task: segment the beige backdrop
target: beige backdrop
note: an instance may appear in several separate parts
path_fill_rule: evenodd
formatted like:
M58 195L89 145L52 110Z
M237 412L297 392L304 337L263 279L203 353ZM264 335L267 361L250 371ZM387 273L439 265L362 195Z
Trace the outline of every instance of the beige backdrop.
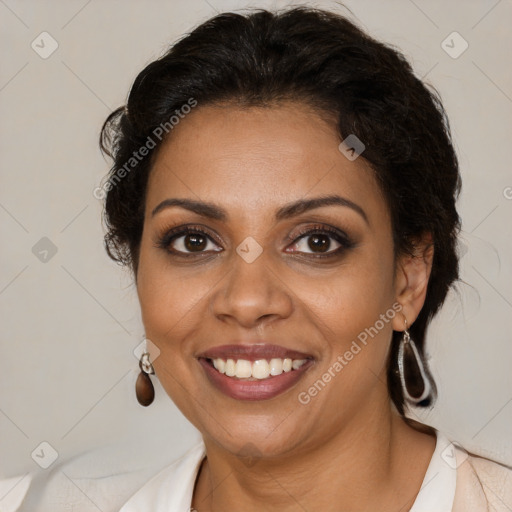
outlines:
M144 335L131 277L108 259L102 245L101 204L92 194L108 167L97 147L98 132L106 115L124 101L136 73L165 50L169 43L217 11L256 7L284 7L294 2L206 0L168 1L1 1L0 140L1 183L0 210L2 248L0 277L1 339L0 370L0 477L6 480L0 490L0 504L13 486L23 486L25 475L49 471L91 449L114 450L116 460L163 464L178 456L199 437L157 384L157 401L146 410L138 405L133 392L139 365L132 352ZM510 169L512 95L511 36L512 3L508 0L427 1L423 0L346 0L346 4L373 36L400 47L412 61L416 72L439 90L449 115L463 175L463 189L459 207L463 220L461 281L429 331L428 349L440 396L434 409L418 416L474 451L512 465L511 423L512 419L512 296L511 261L512 175ZM308 3L344 11L334 1ZM41 467L56 456L58 460L47 471Z

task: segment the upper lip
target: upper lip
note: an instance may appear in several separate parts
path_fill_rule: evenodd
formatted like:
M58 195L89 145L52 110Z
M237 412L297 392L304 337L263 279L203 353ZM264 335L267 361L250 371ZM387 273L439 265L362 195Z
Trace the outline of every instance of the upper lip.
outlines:
M283 359L287 358L294 359L312 359L313 356L297 350L288 349L282 346L262 342L254 344L233 344L217 346L206 350L198 355L197 358L218 359L234 359L232 360L243 359L253 361L260 359L265 359L269 360L273 358L278 358Z

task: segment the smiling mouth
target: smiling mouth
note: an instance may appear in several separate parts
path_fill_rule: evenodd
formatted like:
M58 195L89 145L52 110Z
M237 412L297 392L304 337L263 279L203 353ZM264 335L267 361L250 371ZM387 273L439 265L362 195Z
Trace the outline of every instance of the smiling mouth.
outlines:
M294 387L315 363L315 358L310 354L274 344L264 343L238 343L213 347L195 356L198 361L211 385L225 395L237 400L266 400L279 396Z
M307 363L309 359L274 358L270 359L259 359L252 361L245 359L238 359L208 358L205 360L221 374L236 379L250 381L264 380L271 379L282 374L297 370Z

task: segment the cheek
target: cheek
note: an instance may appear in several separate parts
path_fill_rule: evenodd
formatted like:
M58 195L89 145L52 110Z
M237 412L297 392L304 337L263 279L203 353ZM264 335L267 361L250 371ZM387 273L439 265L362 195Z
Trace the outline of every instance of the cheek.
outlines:
M207 289L204 285L204 279L182 279L179 269L166 264L166 259L150 249L146 250L142 244L137 279L137 290L146 337L154 343L160 351L158 357L152 361L157 377L169 396L190 421L195 422L194 410L191 404L189 392L184 392L184 386L191 391L193 382L190 375L189 357L183 357L182 351L188 346L180 341L186 331L189 335L191 330L198 328L198 320L194 313L194 307L200 307L200 298L205 295Z
M196 335L205 320L205 313L208 309L207 301L212 291L222 280L222 273L228 273L224 268L207 272L198 265L195 269L171 263L164 251L156 251L142 242L137 279L137 292L146 336L157 345L164 356L157 364L165 360L165 368L170 367L179 372L183 359L192 355L192 348L187 341Z
M396 313L392 307L394 302L393 271L393 256L391 251L373 249L360 252L360 256L351 264L340 268L332 277L322 291L307 300L310 305L314 304L315 314L321 321L317 324L322 327L326 359L322 362L322 372L327 371L341 357L342 370L337 365L338 371L330 370L338 375L343 374L343 378L337 379L336 385L348 388L372 385L376 375L382 374L385 368L392 329L392 320Z
M141 244L139 264L137 276L137 292L144 324L147 330L157 333L171 329L186 312L192 308L195 298L197 287L188 282L183 276L183 272L176 266L170 265L164 250L156 250L151 245L150 241L143 236Z
M376 249L371 251L362 251L347 264L340 267L325 283L321 290L316 290L316 294L308 300L309 304L314 304L317 313L330 325L336 325L340 328L347 327L363 329L372 324L392 305L394 297L393 274L393 263L392 256L385 251ZM303 290L311 289L311 283L304 283Z

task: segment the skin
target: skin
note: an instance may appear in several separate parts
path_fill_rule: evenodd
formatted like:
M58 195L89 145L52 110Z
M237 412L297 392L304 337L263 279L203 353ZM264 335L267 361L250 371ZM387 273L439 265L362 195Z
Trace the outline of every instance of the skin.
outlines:
M149 179L137 277L137 289L146 335L161 351L153 363L156 374L169 396L203 435L207 453L196 482L192 506L199 512L227 510L272 511L320 510L337 512L409 510L419 490L435 446L435 437L412 428L397 414L390 401L386 381L386 360L393 330L404 331L404 317L411 326L424 303L432 261L432 248L428 234L417 241L417 256L394 256L389 209L370 168L362 156L351 162L338 150L340 139L333 124L305 105L284 103L271 107L199 106L176 126L157 154ZM196 357L201 351L237 340L250 344L264 340L311 354L316 361L294 387L268 401L239 401L226 396L211 385ZM326 373L363 330L371 326L397 302L402 308L308 404L300 404L298 396ZM213 235L200 253L187 250L192 257L179 257L155 245L170 226L199 225ZM368 221L348 206L324 206L275 222L274 212L289 202L332 194L343 196L363 208ZM334 252L340 245L333 237L324 251L310 247L311 234L300 239L299 228L317 229L318 225L339 228L348 234L354 245L331 258L315 259L313 255ZM152 216L153 208L167 198L188 198L217 204L228 212L227 222L206 218L178 206L167 208ZM254 262L248 264L235 250L250 235L264 250ZM186 252L186 233L172 243L173 248ZM255 455L254 459L238 454L241 450Z

